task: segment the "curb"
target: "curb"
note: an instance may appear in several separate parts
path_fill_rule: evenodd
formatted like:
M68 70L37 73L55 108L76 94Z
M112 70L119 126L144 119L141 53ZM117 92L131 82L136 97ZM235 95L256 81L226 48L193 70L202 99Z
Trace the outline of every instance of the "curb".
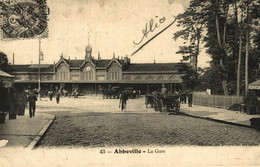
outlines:
M214 119L209 117L205 117L190 115L186 113L182 112L183 115L195 118L198 118L212 121L216 122L221 123L232 125L243 127L249 128L257 130L260 130L260 129L256 128L258 127L252 127L254 126L247 125L236 123L225 121L217 119Z
M50 120L48 122L42 129L39 133L30 143L26 148L29 149L34 149L35 147L39 142L43 136L47 131L56 118L53 114L53 118Z

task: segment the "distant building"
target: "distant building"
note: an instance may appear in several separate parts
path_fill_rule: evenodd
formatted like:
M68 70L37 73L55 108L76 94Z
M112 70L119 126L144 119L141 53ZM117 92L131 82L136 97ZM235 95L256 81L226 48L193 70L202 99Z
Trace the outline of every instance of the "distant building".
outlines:
M129 58L127 57L116 58L115 53L112 59L101 59L100 54L98 54L98 58L94 59L92 55L92 47L88 45L85 51L85 59L79 60L75 60L65 59L62 55L58 62L53 64L43 64L40 66L41 76L41 88L46 90L63 88L70 92L76 89L83 94L96 93L100 93L110 85L112 86L116 86L122 89L126 87L132 87L140 90L145 93L160 89L162 84L166 84L171 91L176 88L181 86L182 81L182 76L185 75L187 64L183 63L141 63L139 64L131 63ZM38 82L38 64L33 64L31 65L12 65L12 73L15 77L15 83L26 86L30 85L36 87Z
M12 87L14 80L14 76L11 75L1 70L0 71L0 83L3 85L0 85L6 88L8 88Z

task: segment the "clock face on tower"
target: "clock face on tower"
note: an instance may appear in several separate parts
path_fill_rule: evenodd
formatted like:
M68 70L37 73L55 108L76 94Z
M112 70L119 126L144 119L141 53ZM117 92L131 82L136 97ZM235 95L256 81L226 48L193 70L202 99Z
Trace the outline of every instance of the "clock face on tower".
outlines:
M87 66L86 71L90 71L91 69L92 68L88 67Z

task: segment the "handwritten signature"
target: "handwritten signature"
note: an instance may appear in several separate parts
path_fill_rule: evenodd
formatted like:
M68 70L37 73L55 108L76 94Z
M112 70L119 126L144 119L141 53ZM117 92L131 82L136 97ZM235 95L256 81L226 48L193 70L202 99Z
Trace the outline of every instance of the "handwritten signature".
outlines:
M153 31L156 29L166 21L166 19L167 18L163 17L161 18L160 18L158 22L155 22L154 19L150 19L149 23L146 23L145 27L142 31L143 36L142 37L140 41L138 42L133 41L134 44L137 45L141 44L145 38L147 38L149 33L155 32ZM171 26L173 25L173 24L176 20L176 16L173 16L174 20L168 25L166 27L156 34L146 42L139 47L136 51L131 54L132 57L135 54L151 41L167 29ZM157 15L156 18L158 17Z

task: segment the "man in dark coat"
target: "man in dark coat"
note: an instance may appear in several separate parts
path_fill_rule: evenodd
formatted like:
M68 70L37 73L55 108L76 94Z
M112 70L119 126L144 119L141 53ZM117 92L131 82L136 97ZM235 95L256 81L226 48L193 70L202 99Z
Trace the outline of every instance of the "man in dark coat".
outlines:
M48 93L49 95L50 101L52 101L53 95L53 91L51 89Z
M56 96L56 100L57 104L59 104L61 93L61 92L62 91L58 90L55 95Z
M119 108L121 107L121 111L125 111L126 113L126 105L128 98L129 100L129 95L127 91L123 91L120 97Z
M34 117L35 116L36 104L37 98L37 94L38 94L36 90L29 90L27 100L28 98L29 106L29 112L30 118Z
M190 90L188 93L188 106L191 107L192 107L193 97L193 92Z

